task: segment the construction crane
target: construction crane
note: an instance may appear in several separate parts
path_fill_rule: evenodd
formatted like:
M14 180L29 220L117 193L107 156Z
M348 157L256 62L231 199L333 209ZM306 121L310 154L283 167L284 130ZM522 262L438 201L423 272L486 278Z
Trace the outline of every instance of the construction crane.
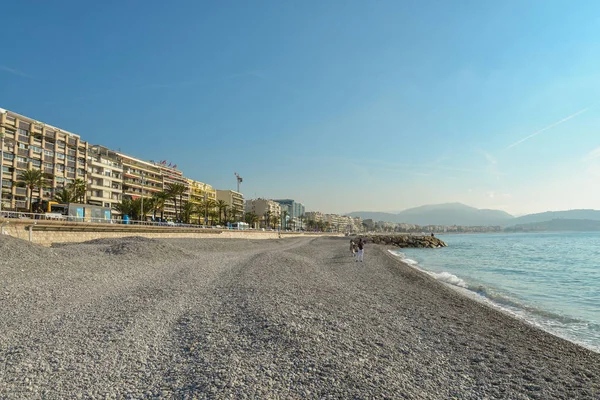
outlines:
M236 175L237 183L237 192L240 193L240 183L244 182L243 181L242 177L237 174L237 172L234 172L235 177Z

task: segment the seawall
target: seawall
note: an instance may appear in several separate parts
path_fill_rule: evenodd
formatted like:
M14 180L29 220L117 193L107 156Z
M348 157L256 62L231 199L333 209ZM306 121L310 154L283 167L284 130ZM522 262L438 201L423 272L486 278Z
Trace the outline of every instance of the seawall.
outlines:
M331 236L344 236L340 234L324 233L285 232L250 230L246 231L238 230L195 228L184 227L152 226L120 225L71 222L42 220L38 221L27 219L0 219L0 226L2 226L2 233L45 246L50 246L55 243L82 242L95 239L106 238L118 238L132 236L139 236L149 238L230 238L257 239L273 239L290 237Z

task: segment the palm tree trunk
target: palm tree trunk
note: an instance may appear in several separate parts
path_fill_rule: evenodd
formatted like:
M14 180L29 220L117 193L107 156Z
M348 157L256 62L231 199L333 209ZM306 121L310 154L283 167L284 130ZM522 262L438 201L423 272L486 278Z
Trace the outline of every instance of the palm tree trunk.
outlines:
M28 201L29 202L28 206L29 212L32 212L32 195L33 189L30 185L30 187L28 187L29 192Z

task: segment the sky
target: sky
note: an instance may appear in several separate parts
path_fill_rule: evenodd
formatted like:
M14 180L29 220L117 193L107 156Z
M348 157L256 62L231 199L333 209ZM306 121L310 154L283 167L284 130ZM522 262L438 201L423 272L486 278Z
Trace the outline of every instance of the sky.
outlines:
M3 23L0 59L0 107L81 135L82 139L149 160L169 160L189 177L210 184L217 189L236 189L235 171L243 178L240 190L246 198L291 198L304 203L307 210L341 214L356 211L397 211L426 204L460 202L479 208L501 209L515 215L552 210L600 207L600 1L349 1L261 1L257 2L153 1L22 1L5 3L0 11Z

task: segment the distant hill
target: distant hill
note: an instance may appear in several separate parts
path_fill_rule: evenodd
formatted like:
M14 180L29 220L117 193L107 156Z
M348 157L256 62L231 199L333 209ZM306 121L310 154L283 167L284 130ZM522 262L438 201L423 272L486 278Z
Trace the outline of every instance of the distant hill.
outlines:
M577 210L559 211L551 211L540 213L530 214L515 218L511 223L511 225L546 222L558 219L587 220L600 221L600 210L582 209Z
M600 231L600 220L574 219L554 219L549 221L535 222L524 224L519 224L505 228L505 232L519 232L552 231Z
M444 203L446 204L429 205L408 209L396 214L376 212L355 212L347 214L354 217L358 216L364 219L372 219L375 221L383 221L395 223L405 223L421 225L451 225L474 226L493 226L500 225L505 226L510 221L515 220L513 216L503 211L495 210L479 209L465 205L461 203Z

